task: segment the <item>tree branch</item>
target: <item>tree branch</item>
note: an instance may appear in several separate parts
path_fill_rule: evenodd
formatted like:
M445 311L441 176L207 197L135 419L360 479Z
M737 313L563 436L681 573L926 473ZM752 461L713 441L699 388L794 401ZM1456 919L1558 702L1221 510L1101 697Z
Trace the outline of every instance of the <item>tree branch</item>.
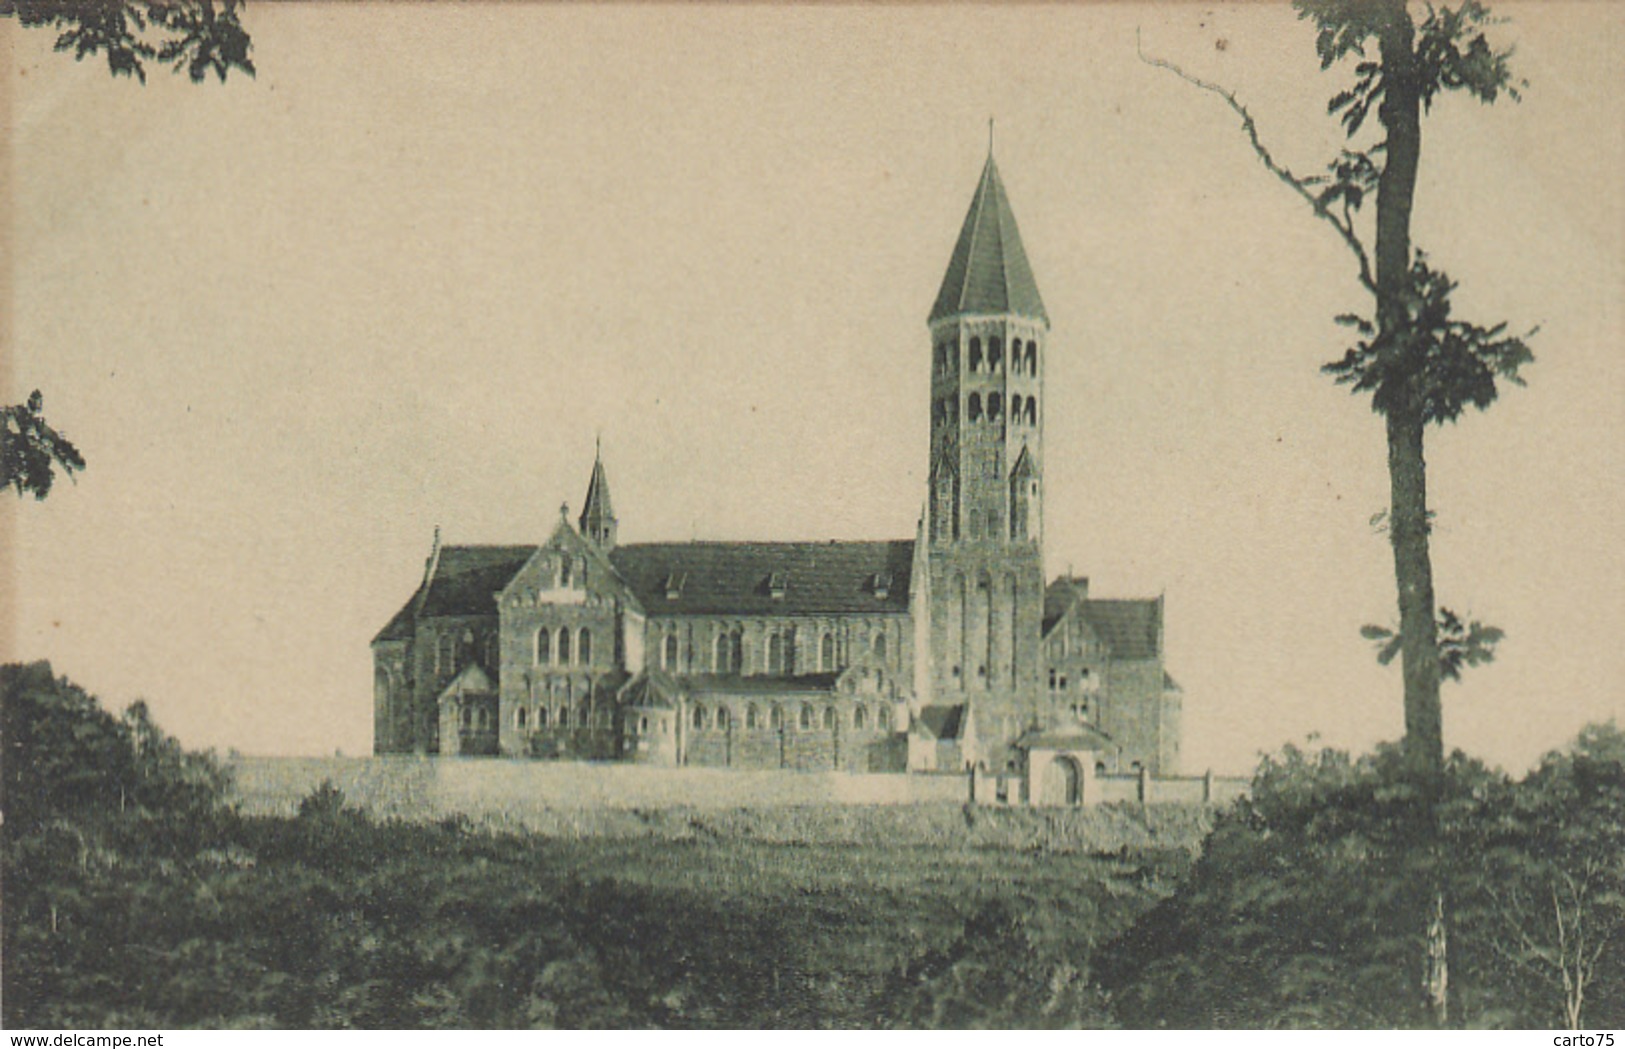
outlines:
M1334 228L1355 257L1359 267L1359 278L1363 286L1375 296L1377 289L1368 255L1350 223L1340 220L1308 187L1309 183L1276 161L1261 140L1254 119L1244 105L1239 102L1234 93L1217 84L1195 77L1168 60L1149 56L1144 52L1137 29L1136 46L1139 59L1148 65L1166 70L1198 88L1218 96L1241 118L1242 126L1254 151L1266 168L1307 202L1315 213Z

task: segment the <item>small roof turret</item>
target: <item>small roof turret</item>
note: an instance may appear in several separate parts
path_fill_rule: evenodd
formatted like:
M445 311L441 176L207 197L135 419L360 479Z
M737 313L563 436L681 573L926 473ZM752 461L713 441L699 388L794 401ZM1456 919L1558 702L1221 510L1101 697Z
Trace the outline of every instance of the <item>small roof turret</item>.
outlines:
M616 538L616 519L613 512L606 472L602 461L601 446L599 442L584 504L579 520L580 532L589 541L603 549L613 548Z

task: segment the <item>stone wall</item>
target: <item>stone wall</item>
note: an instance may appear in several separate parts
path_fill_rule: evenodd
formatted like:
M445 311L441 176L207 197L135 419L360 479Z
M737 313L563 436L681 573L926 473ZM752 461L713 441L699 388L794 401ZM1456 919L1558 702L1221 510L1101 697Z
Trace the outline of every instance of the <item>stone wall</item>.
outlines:
M714 809L840 804L863 805L909 805L925 803L964 803L969 788L964 774L925 775L656 767L629 764L387 756L372 758L240 758L232 763L236 798L248 812L288 814L326 778L344 792L348 801L383 817L434 818L460 813L472 817L498 816L520 820L554 810L695 808Z

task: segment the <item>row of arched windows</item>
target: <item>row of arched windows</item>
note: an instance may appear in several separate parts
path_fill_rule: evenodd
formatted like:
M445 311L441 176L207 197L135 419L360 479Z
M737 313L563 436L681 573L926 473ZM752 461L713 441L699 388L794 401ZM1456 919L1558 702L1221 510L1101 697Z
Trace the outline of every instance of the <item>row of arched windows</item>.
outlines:
M555 635L548 627L542 627L536 632L534 647L534 661L536 665L589 665L592 657L592 639L590 629L584 626L573 634L570 627L560 627ZM572 635L575 640L572 653Z
M790 628L773 628L761 639L760 662L753 661L754 671L771 675L791 674L797 670L795 631ZM743 627L720 630L713 638L709 671L720 674L745 673L745 644ZM694 653L690 647L685 654L681 636L676 631L662 635L658 643L659 667L670 672L680 672L692 666ZM837 668L837 642L834 632L826 630L820 633L816 648L817 672L834 672ZM877 632L871 636L869 652L877 659L884 660L888 657L889 647L885 632Z
M1004 404L1000 392L994 391L987 394L985 406L979 393L973 392L968 395L966 411L968 422L979 422L985 418L989 421L999 421L1004 416ZM1037 418L1036 397L1026 397L1012 394L1009 405L1009 418L1012 423L1036 424Z
M999 336L989 336L985 343L980 336L970 338L967 350L967 369L972 373L1000 373L1005 364L1004 344ZM1009 369L1012 374L1038 375L1038 349L1036 341L1017 338L1010 342ZM953 343L940 343L935 347L934 368L939 375L953 374L957 356Z
M779 730L787 726L784 706L776 703L768 705L765 710L753 702L746 705L743 720L745 730ZM838 719L836 708L832 705L824 705L820 711L813 703L800 703L793 723L804 731L821 730L834 732ZM695 704L690 713L690 723L693 729L725 731L731 726L732 714L727 706L708 707L704 704ZM889 706L879 705L872 719L868 707L858 703L851 710L851 727L857 731L866 731L872 723L878 731L889 732L892 726L892 713Z
M520 706L514 709L514 728L523 731L533 728L538 731L554 728L567 729L574 727L585 729L592 727L592 711L586 703L580 703L572 709L568 704L555 707L543 705L536 708L533 715L528 707ZM612 712L607 708L600 708L598 720L600 728L612 728Z
M985 403L980 392L971 392L966 399L966 419L973 423L985 420L992 422L1000 421L1005 415L1005 403L1001 393L994 391L987 393ZM1037 397L1017 395L1009 397L1009 421L1014 424L1037 425ZM938 424L956 422L958 417L956 397L946 397L938 400L933 407L933 421Z

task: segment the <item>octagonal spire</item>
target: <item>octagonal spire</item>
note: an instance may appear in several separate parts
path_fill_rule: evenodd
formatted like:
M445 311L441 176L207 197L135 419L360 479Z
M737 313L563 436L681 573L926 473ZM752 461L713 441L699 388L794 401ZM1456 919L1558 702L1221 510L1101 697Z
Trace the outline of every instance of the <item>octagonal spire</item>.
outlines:
M1020 237L1017 225L990 149L989 155L929 319L931 323L958 314L1013 314L1048 322L1048 318Z

